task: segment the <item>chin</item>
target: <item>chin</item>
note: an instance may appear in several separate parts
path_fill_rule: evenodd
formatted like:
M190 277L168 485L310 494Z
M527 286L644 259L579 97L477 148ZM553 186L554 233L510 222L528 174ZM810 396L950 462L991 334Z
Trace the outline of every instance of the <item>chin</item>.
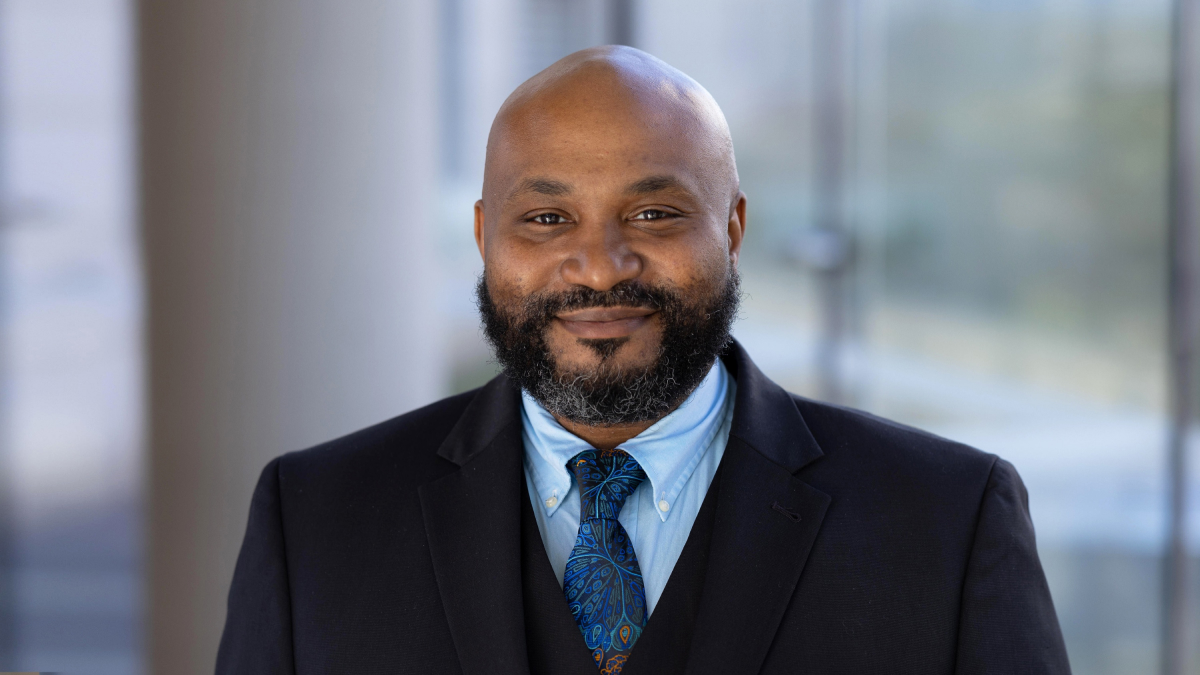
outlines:
M555 356L559 367L569 372L592 371L600 368L624 370L651 367L658 350L658 345L638 345L631 335L627 337L596 339L575 338L570 348Z

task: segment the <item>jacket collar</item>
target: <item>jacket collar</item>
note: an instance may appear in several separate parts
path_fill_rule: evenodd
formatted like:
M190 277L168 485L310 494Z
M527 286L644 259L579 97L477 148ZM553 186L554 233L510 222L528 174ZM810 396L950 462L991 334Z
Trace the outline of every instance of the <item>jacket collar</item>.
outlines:
M505 375L499 375L483 386L469 404L438 450L439 456L461 467L467 464L477 455L489 447L494 438L509 424L520 422L520 391Z
M823 456L823 452L800 413L791 395L764 375L740 344L734 340L721 358L737 382L737 395L730 435L740 439L768 459L791 473L795 473L808 464Z

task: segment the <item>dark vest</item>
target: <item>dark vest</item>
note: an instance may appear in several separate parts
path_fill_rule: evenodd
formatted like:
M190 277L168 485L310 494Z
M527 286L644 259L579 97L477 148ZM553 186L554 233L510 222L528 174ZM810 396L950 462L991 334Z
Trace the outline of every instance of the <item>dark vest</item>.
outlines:
M683 549L653 613L620 675L666 675L683 673L691 646L692 637L706 571L721 473L718 469ZM550 565L529 498L523 498L522 502L522 579L526 643L532 675L597 675L598 670L585 645L579 629L570 613L562 590ZM523 484L522 496L529 494Z

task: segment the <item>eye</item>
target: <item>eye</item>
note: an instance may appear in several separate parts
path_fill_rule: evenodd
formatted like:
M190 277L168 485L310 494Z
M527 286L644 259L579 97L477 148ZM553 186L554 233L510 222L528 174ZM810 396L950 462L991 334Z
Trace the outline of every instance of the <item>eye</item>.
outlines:
M647 209L638 213L630 219L635 220L650 221L659 220L669 217L671 214L659 209Z
M543 213L535 216L531 219L534 222L545 225L556 225L566 222L565 218L558 214L554 213Z

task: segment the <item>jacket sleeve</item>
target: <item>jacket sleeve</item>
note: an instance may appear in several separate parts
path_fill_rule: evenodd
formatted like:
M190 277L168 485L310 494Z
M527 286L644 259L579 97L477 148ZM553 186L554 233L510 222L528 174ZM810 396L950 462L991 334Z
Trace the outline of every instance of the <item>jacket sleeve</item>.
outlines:
M252 499L247 530L237 562L227 604L227 616L218 654L216 670L217 675L294 675L290 593L283 532L279 484L279 459L274 459L263 470Z
M960 609L956 673L960 675L1013 675L1069 674L1070 670L1065 647L1049 590L1037 553L1033 526L1029 514L1027 492L1014 467L1004 460L997 460L993 466L980 506L972 548L966 572Z

